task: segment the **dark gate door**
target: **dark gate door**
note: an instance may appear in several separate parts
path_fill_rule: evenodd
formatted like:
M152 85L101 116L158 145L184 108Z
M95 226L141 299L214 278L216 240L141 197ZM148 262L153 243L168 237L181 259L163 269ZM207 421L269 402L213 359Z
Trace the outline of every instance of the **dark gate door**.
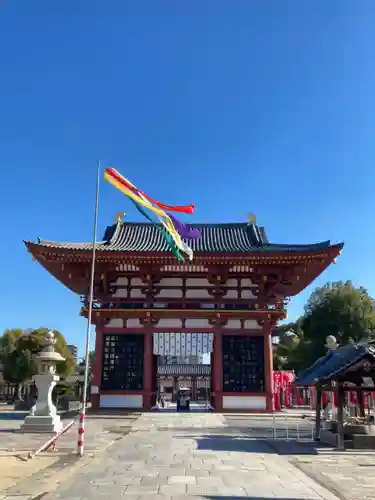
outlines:
M215 367L214 368L215 362L215 357L213 352L211 352L210 355L211 370L210 379L210 403L212 408L215 408L214 401L214 395L215 389L213 377L214 377Z
M158 361L158 355L153 355L152 358L152 407L156 406L156 403L158 395L159 388L158 385L158 377L157 373Z

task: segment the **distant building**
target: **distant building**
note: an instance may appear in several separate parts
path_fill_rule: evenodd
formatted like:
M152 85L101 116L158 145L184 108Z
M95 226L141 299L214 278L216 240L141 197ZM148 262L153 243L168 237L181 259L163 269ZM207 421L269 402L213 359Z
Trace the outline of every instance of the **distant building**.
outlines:
M71 352L74 358L77 360L78 354L78 349L77 345L69 345L67 346L68 348Z
M159 365L157 370L158 386L158 393L164 396L165 400L171 401L175 401L178 389L183 388L190 388L190 396L192 401L210 401L211 387L211 366L202 364L167 364L165 365Z
M191 392L190 396L193 401L204 400L208 401L210 392L210 380L211 366L203 364L204 360L203 354L193 355L178 356L172 355L158 355L158 368L157 373L158 377L158 392L164 396L167 400L175 400L178 389L182 387L189 388Z
M201 355L179 356L173 356L169 355L165 356L159 356L159 360L158 364L162 366L167 365L196 365L203 364L203 354Z

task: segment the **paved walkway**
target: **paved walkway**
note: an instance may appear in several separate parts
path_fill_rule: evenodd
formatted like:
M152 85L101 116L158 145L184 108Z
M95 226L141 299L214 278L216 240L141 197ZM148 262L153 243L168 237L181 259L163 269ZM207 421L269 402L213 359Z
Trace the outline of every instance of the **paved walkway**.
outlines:
M129 500L153 499L157 500L184 499L239 500L245 498L264 500L273 498L287 500L307 499L314 500L338 500L335 496L290 464L287 456L281 456L260 440L244 438L240 431L237 436L233 429L229 429L225 416L210 413L196 414L151 413L142 415L133 425L131 433L109 449L106 455L93 460L89 466L80 470L64 489L43 497L43 500L118 500L122 498Z
M29 494L30 490L45 491L43 484L58 473L66 470L68 464L73 464L76 460L77 438L77 425L72 426L64 435L59 438L54 452L44 452L35 459L26 461L19 459L25 457L30 451L34 452L49 439L50 435L24 434L19 431L22 420L23 414L10 413L6 416L4 411L0 420L0 500L5 496L15 500L28 500L35 495ZM108 448L111 444L120 439L129 432L132 424L138 417L134 414L108 415L101 413L97 415L89 415L86 422L86 432L88 437L86 444L86 456L94 456ZM73 419L67 419L63 421L66 424Z
M241 433L243 439L253 438L263 440L278 454L284 457L293 465L317 482L323 485L343 500L375 500L375 450L347 450L342 452L328 446L314 442L312 436L315 425L313 421L309 419L294 418L292 411L285 414L278 414L274 422L263 415L251 416L234 414L226 415L227 431L232 429L235 434ZM275 424L277 429L277 440L272 439L273 430L272 425ZM296 438L302 439L299 443Z
M296 466L311 478L323 484L336 494L339 498L347 500L375 500L375 452L371 451L355 452L348 451L342 452L338 452L328 449L324 450L322 449L317 455L296 455L290 458L290 462Z
M102 413L95 415L89 414L86 420L86 431L90 438L86 445L86 450L94 452L106 446L113 438L125 433L129 427L138 416L134 414L124 415L107 415ZM12 453L22 454L31 451L35 451L47 441L50 436L42 434L32 434L20 432L20 428L26 413L20 412L18 416L11 415L6 419L0 419L0 456L8 453ZM77 446L77 425L73 425L64 435L59 438L57 448L62 452L71 453L75 451ZM79 417L63 418L63 426L73 421L77 422Z

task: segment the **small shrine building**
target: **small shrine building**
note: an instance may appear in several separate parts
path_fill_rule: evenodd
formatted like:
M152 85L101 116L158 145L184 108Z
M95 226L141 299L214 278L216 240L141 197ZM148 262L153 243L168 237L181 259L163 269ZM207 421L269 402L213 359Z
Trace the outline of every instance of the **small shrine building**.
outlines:
M96 329L95 351L96 359L93 373L92 400L94 407L143 409L148 412L155 404L157 393L157 355L211 355L210 385L211 403L215 411L272 411L273 401L272 331L278 322L286 317L286 299L297 294L306 287L330 265L340 253L343 244L324 243L292 245L270 243L263 228L252 219L247 223L193 224L201 229L201 238L191 241L195 259L191 262L180 262L171 254L161 233L151 224L119 221L106 229L103 240L97 243L92 321ZM28 252L52 275L82 299L81 315L87 317L92 250L92 243L53 242L39 239L25 242Z

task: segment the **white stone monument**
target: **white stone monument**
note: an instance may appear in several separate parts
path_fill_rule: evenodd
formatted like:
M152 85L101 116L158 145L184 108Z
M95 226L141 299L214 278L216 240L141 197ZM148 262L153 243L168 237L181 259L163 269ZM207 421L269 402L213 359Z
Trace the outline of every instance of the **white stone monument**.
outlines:
M33 377L35 383L38 390L38 396L35 405L31 408L30 413L26 418L21 428L21 432L40 433L58 433L62 428L62 424L56 408L52 401L52 396L53 390L60 378L56 373L56 363L66 360L58 353L54 349L55 340L53 332L49 331L46 336L43 348L35 357L38 367L38 374Z

